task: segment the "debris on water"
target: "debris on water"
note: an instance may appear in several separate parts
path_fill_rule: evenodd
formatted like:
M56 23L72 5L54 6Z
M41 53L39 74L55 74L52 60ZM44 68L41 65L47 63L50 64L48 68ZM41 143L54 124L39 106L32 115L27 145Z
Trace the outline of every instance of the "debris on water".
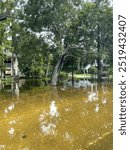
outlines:
M23 139L28 137L26 136L28 135L23 134L22 137Z
M27 138L27 134L24 132L21 133L21 138L23 139Z

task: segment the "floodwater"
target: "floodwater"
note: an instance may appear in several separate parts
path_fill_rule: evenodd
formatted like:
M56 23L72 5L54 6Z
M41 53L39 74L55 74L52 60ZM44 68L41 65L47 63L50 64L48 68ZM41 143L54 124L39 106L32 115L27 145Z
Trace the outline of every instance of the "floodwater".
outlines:
M113 125L112 118L113 114L112 109L112 84L108 83L96 84L98 83L92 83L88 81L84 84L86 82L75 83L73 88L68 81L64 86L55 87L40 85L42 86L37 86L36 84L24 83L24 81L20 81L20 83L13 83L10 85L0 85L0 96L0 150L112 150L113 140L113 135L112 131Z

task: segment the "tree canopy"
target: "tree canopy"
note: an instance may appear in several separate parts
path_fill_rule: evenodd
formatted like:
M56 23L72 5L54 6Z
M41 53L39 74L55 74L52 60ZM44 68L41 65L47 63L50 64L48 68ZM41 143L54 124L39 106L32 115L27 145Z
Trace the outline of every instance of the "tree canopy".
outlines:
M2 49L9 49L13 51L18 57L19 63L19 67L22 73L24 73L26 76L51 77L51 85L57 85L58 79L59 74L65 63L64 70L67 70L67 65L69 71L71 66L75 64L84 67L88 64L92 64L96 59L99 63L97 64L100 65L100 60L103 59L112 66L112 13L112 7L107 0L98 0L94 2L89 1L75 0L63 0L65 1L57 0L29 0L27 1L23 0L18 1L12 1L12 3L3 2L1 6L1 14L4 7L9 8L12 17L5 21L0 24L0 30L1 34L0 39L0 53L3 54ZM6 30L8 28L10 28L7 35ZM80 67L73 66L75 70ZM8 40L7 36L13 39Z

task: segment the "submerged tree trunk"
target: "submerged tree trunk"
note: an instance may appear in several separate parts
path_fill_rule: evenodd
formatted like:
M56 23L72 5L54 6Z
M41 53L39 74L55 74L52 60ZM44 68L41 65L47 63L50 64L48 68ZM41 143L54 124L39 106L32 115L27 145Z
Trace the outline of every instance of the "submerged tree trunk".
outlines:
M98 65L98 81L102 81L102 70L101 72L102 68L101 63L99 57L97 61Z
M65 55L64 53L63 55L61 55L59 59L54 68L52 76L51 85L56 86L58 81L59 72L61 67L62 66Z

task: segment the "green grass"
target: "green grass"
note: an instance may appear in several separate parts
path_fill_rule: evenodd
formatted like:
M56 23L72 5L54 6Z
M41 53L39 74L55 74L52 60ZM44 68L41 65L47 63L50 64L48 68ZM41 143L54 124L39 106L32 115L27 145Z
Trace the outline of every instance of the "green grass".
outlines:
M89 74L75 74L74 77L77 78L90 78L94 76L90 74Z
M82 79L86 78L90 79L95 77L95 75L93 74L74 74L74 78L77 79ZM113 78L112 74L111 76L110 74L109 79L112 80ZM72 75L70 74L68 74L68 76L70 79Z
M89 78L93 78L94 76L95 75L87 74L74 74L74 78L79 79ZM68 73L68 77L71 77L73 75L69 74Z

